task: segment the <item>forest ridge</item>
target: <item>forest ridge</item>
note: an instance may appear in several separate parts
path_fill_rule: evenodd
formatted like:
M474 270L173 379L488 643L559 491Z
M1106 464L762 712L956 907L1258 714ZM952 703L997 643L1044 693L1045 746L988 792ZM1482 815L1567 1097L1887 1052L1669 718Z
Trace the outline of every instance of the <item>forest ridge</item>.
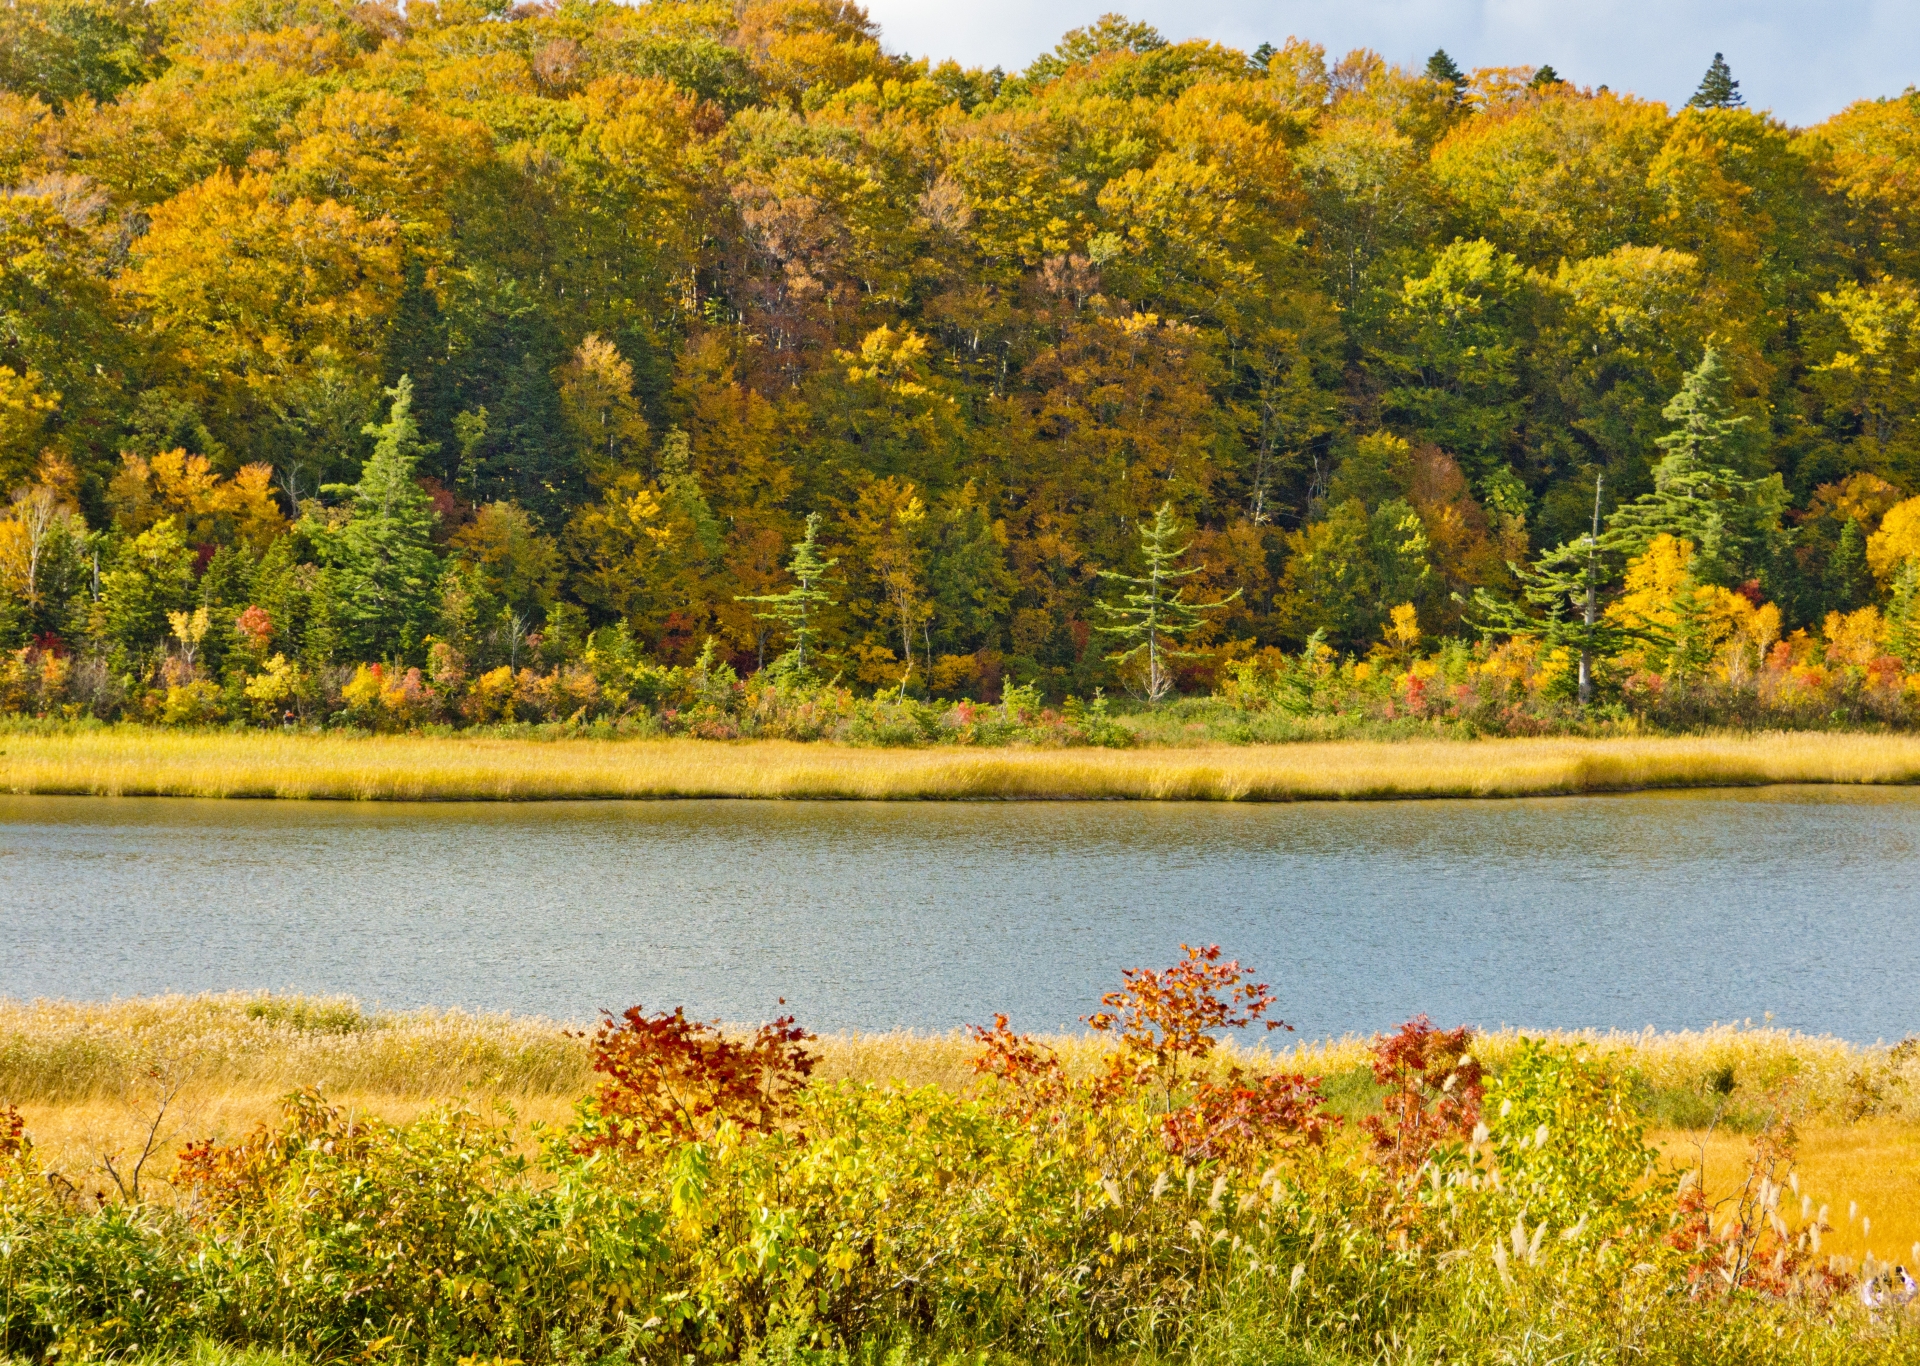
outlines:
M151 693L183 720L277 710L305 687L338 700L356 664L425 668L423 688L609 652L685 666L707 644L743 673L793 647L794 548L816 513L807 624L822 668L864 686L983 697L1017 681L1054 697L1132 682L1102 607L1155 561L1140 529L1166 508L1191 618L1179 684L1213 686L1233 659L1409 657L1422 639L1514 634L1655 680L1743 640L1761 665L1920 663L1912 615L1920 511L1920 96L1860 102L1809 130L1755 112L1717 56L1687 108L1564 83L1548 68L1408 68L1294 39L1247 54L1108 16L1013 75L895 57L860 8L841 2L350 5L323 0L20 0L0 8L0 478L0 630L20 692L113 714ZM1559 621L1590 585L1600 613Z

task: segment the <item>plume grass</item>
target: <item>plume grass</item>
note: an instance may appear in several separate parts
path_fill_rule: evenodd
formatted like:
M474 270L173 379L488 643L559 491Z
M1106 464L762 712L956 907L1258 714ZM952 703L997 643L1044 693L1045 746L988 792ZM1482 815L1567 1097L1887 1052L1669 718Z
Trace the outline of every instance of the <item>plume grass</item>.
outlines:
M593 1081L580 1024L534 1017L449 1011L369 1012L349 998L234 993L150 997L102 1003L0 1001L0 1104L18 1105L48 1165L77 1175L94 1169L106 1154L138 1150L160 1085L179 1085L164 1135L167 1154L188 1138L235 1136L276 1116L282 1096L315 1085L339 1106L402 1123L447 1100L514 1116L521 1125L564 1123ZM1834 1251L1897 1257L1920 1237L1920 1061L1913 1050L1742 1024L1688 1032L1535 1032L1560 1043L1582 1045L1634 1076L1639 1096L1655 1110L1673 1097L1694 1100L1692 1127L1664 1123L1655 1135L1672 1162L1703 1168L1711 1190L1726 1189L1746 1156L1750 1122L1766 1104L1788 1103L1806 1127L1800 1169L1805 1190L1834 1209ZM818 1080L957 1089L970 1085L975 1044L963 1033L882 1032L825 1035L816 1041ZM1336 1108L1365 1109L1370 1103L1368 1038L1353 1036L1274 1050L1227 1040L1217 1056L1261 1070L1299 1070L1324 1075ZM1049 1036L1070 1072L1084 1076L1103 1064L1104 1041L1084 1033ZM1518 1050L1522 1031L1482 1034L1474 1052L1495 1072ZM1873 1218L1873 1232L1845 1215L1854 1201Z

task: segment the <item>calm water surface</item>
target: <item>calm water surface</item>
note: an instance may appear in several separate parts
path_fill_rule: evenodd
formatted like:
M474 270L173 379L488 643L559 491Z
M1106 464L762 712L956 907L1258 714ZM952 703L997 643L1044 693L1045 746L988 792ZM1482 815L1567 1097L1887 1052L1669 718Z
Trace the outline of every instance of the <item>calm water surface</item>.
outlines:
M351 805L149 799L0 798L0 996L88 998L243 987L343 993L390 1006L459 1005L585 1018L601 1006L686 1004L707 1016L762 1019L780 996L813 1028L948 1027L1005 1010L1028 1029L1069 1027L1126 965L1170 962L1180 942L1221 942L1277 985L1289 1018L1308 1037L1381 1028L1417 1012L1484 1025L1678 1027L1749 1017L1865 1040L1920 1033L1920 791L1775 789L1770 791L1514 801L1301 805L594 803L506 805Z

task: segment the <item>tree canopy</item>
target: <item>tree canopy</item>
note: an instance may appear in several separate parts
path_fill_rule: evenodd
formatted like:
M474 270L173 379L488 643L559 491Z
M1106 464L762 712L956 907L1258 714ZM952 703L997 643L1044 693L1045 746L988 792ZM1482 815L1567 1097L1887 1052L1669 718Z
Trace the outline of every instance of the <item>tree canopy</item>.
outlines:
M1249 54L1109 15L1013 73L899 56L857 5L796 0L391 4L19 0L0 9L0 484L12 502L0 646L51 640L157 679L171 610L217 608L196 671L239 649L232 615L255 606L271 621L259 653L343 670L363 661L478 671L618 624L649 658L689 664L707 643L742 670L792 650L852 683L983 691L1011 678L1053 695L1121 684L1101 605L1152 570L1141 524L1180 525L1190 602L1216 604L1182 641L1181 685L1207 681L1214 661L1319 641L1358 654L1386 641L1397 609L1428 639L1468 633L1479 594L1529 611L1524 568L1589 533L1597 482L1616 560L1677 537L1698 580L1777 602L1787 631L1893 593L1866 550L1886 511L1920 487L1920 95L1863 101L1811 129L1749 109L1720 55L1685 108L1570 83L1546 66L1464 68L1443 50L1417 69L1292 38Z

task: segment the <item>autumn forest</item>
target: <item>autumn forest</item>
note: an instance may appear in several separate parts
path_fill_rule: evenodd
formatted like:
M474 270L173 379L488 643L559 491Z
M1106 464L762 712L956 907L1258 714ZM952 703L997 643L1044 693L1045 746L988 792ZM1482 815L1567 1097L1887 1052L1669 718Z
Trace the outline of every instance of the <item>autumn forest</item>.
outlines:
M1010 697L1101 743L1107 698L1213 694L1241 708L1469 717L1512 731L1587 707L1665 717L1912 719L1920 686L1920 95L1859 102L1815 128L1784 127L1716 58L1685 108L1565 83L1549 67L1465 70L1444 52L1414 68L1285 36L1245 53L1108 16L1013 74L905 59L845 0L352 4L332 0L8 0L0 15L0 707L15 712L191 724L343 719L372 727L699 714L694 734L819 733L876 693L933 716Z

